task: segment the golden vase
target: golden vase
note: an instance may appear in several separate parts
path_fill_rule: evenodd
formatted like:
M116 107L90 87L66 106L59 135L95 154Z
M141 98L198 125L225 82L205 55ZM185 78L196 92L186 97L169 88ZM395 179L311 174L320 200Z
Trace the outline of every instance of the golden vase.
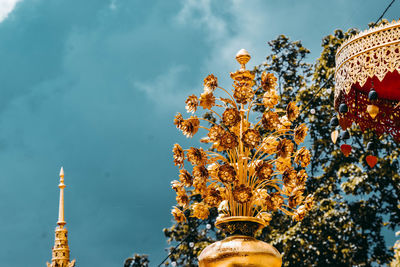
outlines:
M256 232L264 227L265 225L262 221L254 217L240 216L234 216L232 217L222 218L215 223L217 227L226 231L230 236L221 241L216 242L206 247L201 253L198 258L200 267L236 267L240 266L263 267L280 267L282 264L282 258L278 250L271 245L262 241L258 240L253 237Z

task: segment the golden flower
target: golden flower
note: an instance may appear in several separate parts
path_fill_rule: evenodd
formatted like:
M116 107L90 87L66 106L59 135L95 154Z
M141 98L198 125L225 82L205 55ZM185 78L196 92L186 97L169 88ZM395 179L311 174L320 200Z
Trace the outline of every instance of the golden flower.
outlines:
M215 187L217 188L217 189L220 193L221 198L224 200L226 200L228 197L228 192L226 188L227 187L220 186Z
M273 136L268 136L262 140L262 150L263 152L268 154L272 154L276 153L277 147L279 143L279 141Z
M177 204L182 207L186 209L189 204L189 198L186 193L182 194L184 193L178 193L176 197Z
M294 133L294 140L296 143L298 145L303 142L307 134L308 128L304 123L295 128Z
M191 175L187 170L183 169L181 169L180 171L179 178L180 176L180 181L182 182L184 186L188 187L192 186L193 181L193 177Z
M304 205L302 205L298 207L293 216L293 219L297 221L299 221L303 220L305 216L307 211Z
M277 78L271 73L267 73L264 71L261 76L261 85L263 89L263 90L268 91L275 88L277 85Z
M193 204L193 216L201 220L204 220L208 218L209 214L209 210L207 206L202 203L197 203Z
M212 92L205 92L201 94L200 99L200 106L204 107L202 108L205 109L211 109L215 104L215 98Z
M308 177L308 176L305 170L303 169L301 170L297 173L297 175L296 184L300 185L304 185Z
M243 134L242 140L245 146L251 148L255 148L260 143L261 139L261 137L258 131L254 129L247 129Z
M304 147L301 148L301 149L297 151L295 155L294 162L297 164L301 164L301 167L306 167L309 165L311 157L309 150L308 150Z
M194 177L193 184L195 194L196 193L203 194L205 193L207 189L207 184L206 186L207 180L200 177Z
M297 118L299 114L299 110L295 103L294 102L290 102L287 106L286 110L286 114L287 118L291 121L293 121Z
M204 202L205 203L211 207L217 207L220 203L222 200L222 198L220 192L217 188L213 187L209 187L203 200Z
M209 90L214 91L217 86L218 88L218 81L217 77L216 77L212 74L208 75L204 80L204 86L209 89Z
M184 187L182 183L176 180L175 180L171 182L171 188L178 194L184 194L186 193Z
M292 168L287 168L282 174L282 180L286 186L296 181L297 176L297 172Z
M290 129L292 123L290 121L287 117L286 115L279 118L280 125L279 123L278 127L278 130L282 130L281 131L285 130Z
M221 182L226 183L232 183L236 181L237 180L235 168L232 166L226 163L220 166L219 165L218 173L218 177Z
M277 152L279 156L285 158L289 156L290 156L294 149L294 144L289 140L285 138L283 139L281 139L277 147Z
M184 121L183 117L182 117L181 113L177 113L175 116L174 121L174 126L175 124L177 128L180 129L182 128L182 124Z
M246 203L250 201L253 195L250 187L245 186L247 185L242 184L241 185L234 187L233 192L232 190L233 196L235 201L242 204Z
M198 131L200 122L198 118L194 116L192 116L188 119L183 121L180 128L185 136L188 137L192 137Z
M215 163L208 165L207 168L208 171L210 176L211 177L215 179L219 178L218 177L218 175L219 165L218 165Z
M281 173L283 173L286 169L291 167L291 161L290 157L285 158L279 157L278 157L275 162L276 169Z
M242 70L237 70L236 72L232 72L230 73L230 77L237 82L249 84L251 86L252 86L256 83L254 81L255 73L248 70L244 70L240 69Z
M239 121L240 123L241 117L239 111L235 108L227 108L224 112L222 116L222 120L224 124L228 127L230 127L235 126Z
M275 193L272 193L265 198L265 201L267 210L276 210L281 207L284 201L284 199L282 195L278 192L273 192Z
M279 117L277 113L272 111L267 111L263 113L262 120L263 125L266 130L270 130L271 131L276 129L280 123Z
M193 171L192 171L194 179L195 178L199 178L204 179L204 180L208 178L209 174L207 168L203 165L198 165L193 167Z
M186 220L186 218L184 214L179 208L175 207L171 210L171 213L174 217L177 222L180 223L185 222Z
M200 149L193 147L191 147L187 152L187 158L189 162L193 165L205 165L207 161L207 157L208 158L206 153L201 147Z
M304 203L305 208L307 211L311 210L314 204L314 196L312 195L308 195L305 200Z
M175 144L172 151L173 151L173 157L175 166L177 166L178 165L181 169L184 165L184 160L185 158L184 151L180 145L179 144Z
M254 196L253 203L254 205L259 206L265 206L265 200L268 196L268 193L266 189L257 189Z
M217 125L215 125L211 127L207 135L212 143L213 142L219 141L219 139L225 132L225 131L222 126Z
M192 113L196 112L198 104L198 99L196 95L192 95L188 97L185 103L186 103L185 109L186 107L187 112L192 112Z
M271 179L271 176L273 172L273 165L268 163L264 161L261 161L256 167L256 172L258 179L262 181L263 180Z
M294 181L290 182L292 183L286 184L284 185L282 189L282 192L283 194L288 196L292 194L292 192L296 187L296 185Z
M233 97L236 99L237 103L243 104L247 104L253 97L254 96L254 92L251 86L247 84L243 83L236 83L234 92Z
M261 219L268 225L269 223L272 219L272 214L271 214L267 212L262 212L258 214L257 217Z
M293 208L299 205L303 201L304 197L303 195L304 191L304 187L302 186L297 186L291 191L291 195L289 197L288 203L290 208Z
M238 138L234 134L229 132L226 132L221 136L220 140L220 144L223 149L226 150L235 148L238 144Z
M278 96L276 90L272 89L264 93L263 98L263 103L266 108L274 108L274 107L278 102Z

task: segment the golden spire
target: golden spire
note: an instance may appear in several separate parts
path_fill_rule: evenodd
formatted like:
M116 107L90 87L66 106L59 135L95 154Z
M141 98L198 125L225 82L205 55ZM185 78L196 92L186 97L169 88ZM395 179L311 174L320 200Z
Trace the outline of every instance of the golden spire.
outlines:
M58 225L55 230L55 244L52 250L52 259L51 263L47 263L47 267L75 267L75 260L70 262L69 259L68 235L68 231L64 227L66 223L64 219L64 188L66 187L64 183L64 171L61 166L60 175L60 181L59 185L60 191L59 210Z

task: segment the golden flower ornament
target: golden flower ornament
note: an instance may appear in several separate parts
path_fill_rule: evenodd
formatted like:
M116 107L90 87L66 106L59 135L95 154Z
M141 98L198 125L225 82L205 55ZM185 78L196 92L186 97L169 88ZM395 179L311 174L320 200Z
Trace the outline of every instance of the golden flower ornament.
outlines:
M171 187L176 193L177 206L173 208L172 213L177 222L184 222L189 215L202 220L207 219L210 213L209 208L218 208L219 216L217 221L232 217L241 216L251 217L266 226L272 219L274 212L279 210L297 221L301 220L313 206L313 195L305 196L305 182L308 177L305 168L309 165L311 157L310 152L304 147L298 149L298 145L304 142L308 129L306 125L296 123L300 112L295 102L289 102L286 106L279 104L279 96L276 89L278 79L271 73L262 72L261 79L255 79L255 73L244 68L251 56L244 50L236 57L242 68L230 74L233 81L233 90L222 89L213 73L204 78L204 90L199 96L191 95L186 99L186 111L192 114L186 120L179 112L174 119L174 125L187 137L192 137L198 132L203 132L205 136L200 142L208 148L191 147L186 150L176 143L173 148L173 163L180 168L179 179L172 182ZM263 116L251 116L257 104L263 106ZM203 117L194 115L200 105L207 113ZM194 194L200 197L191 198ZM254 122L249 119L258 118ZM191 165L184 165L187 161Z

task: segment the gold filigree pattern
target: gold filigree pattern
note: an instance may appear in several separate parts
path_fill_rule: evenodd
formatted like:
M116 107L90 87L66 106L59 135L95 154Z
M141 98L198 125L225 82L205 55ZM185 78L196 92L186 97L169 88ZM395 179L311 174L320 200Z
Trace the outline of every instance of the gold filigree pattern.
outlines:
M342 44L336 55L336 67L335 78L336 82L335 93L335 99L337 99L342 91L346 94L350 93L351 86L357 83L362 87L368 79L376 76L381 82L387 73L396 70L400 73L400 19L399 21L373 28L360 33Z

